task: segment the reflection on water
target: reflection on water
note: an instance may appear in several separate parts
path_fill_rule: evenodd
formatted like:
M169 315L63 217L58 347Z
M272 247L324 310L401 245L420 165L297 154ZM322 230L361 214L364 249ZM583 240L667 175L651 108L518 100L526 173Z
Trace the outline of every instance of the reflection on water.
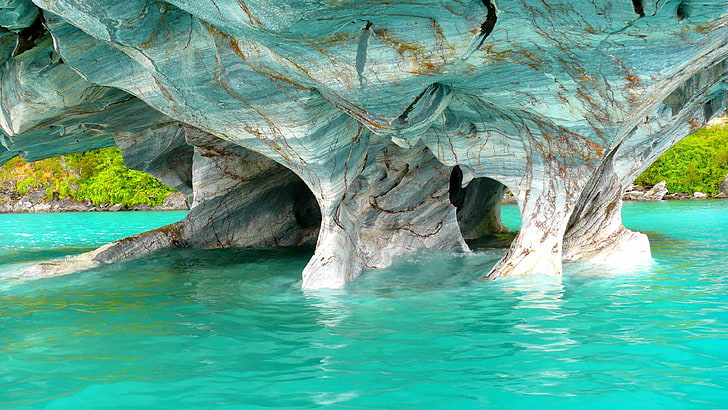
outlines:
M500 279L500 287L505 293L518 299L520 303L516 308L531 308L557 310L561 307L564 290L562 276L538 275L536 276L530 276L511 278L504 278Z

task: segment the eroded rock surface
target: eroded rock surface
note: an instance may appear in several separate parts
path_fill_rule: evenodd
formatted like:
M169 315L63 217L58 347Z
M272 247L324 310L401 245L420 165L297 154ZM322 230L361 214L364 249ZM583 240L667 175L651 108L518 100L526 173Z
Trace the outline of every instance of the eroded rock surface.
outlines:
M170 130L172 140L183 134L188 147L195 151L192 157L180 157L180 161L189 160L189 164L176 164L191 168L194 201L187 216L181 221L147 232L111 243L91 252L34 266L24 271L22 276L54 276L142 255L161 249L173 247L186 248L205 248L287 246L314 244L320 222L320 215L313 196L297 176L282 166L263 156L195 129L182 127ZM179 144L167 144L157 151L149 150L145 154L151 163L162 163L158 158L167 158L170 152L178 152L183 148ZM127 141L123 149L136 153L139 148ZM162 175L169 175L166 169L157 167L152 170Z
M200 247L290 245L311 240L321 218L316 252L302 274L304 288L337 287L358 276L363 269L388 266L398 255L425 249L468 250L464 240L503 230L497 212L505 185L517 193L523 225L506 256L485 276L492 278L533 273L560 274L563 260L641 259L650 255L646 237L621 226L621 193L660 153L725 109L728 71L728 5L725 0L580 2L501 0L389 2L208 1L33 0L37 7L0 7L0 51L4 60L0 100L3 110L0 161L22 152L29 159L117 142L130 166L159 175L164 182L193 196L192 210L186 220L99 251L91 260L106 262L167 245Z

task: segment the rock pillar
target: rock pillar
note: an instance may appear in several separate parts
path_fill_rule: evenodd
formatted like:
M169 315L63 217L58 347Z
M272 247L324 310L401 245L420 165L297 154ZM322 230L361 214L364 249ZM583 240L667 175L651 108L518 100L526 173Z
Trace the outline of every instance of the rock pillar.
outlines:
M494 280L502 276L518 276L533 273L553 275L559 275L562 271L562 258L563 236L576 202L571 191L564 186L563 182L553 178L545 178L543 186L522 190L519 194L519 205L521 209L522 222L520 231L511 245L507 253L492 269L487 275L488 279Z
M456 209L449 201L449 180L452 169L438 162L427 148L419 147L407 150L390 145L367 163L362 173L349 187L338 206L333 209L324 209L321 231L315 254L303 272L303 288L337 287L357 277L365 268L383 268L389 266L397 256L425 249L461 251L468 250L458 227Z
M618 175L614 171L614 162L613 153L607 157L584 189L569 220L564 238L563 251L563 261L586 261L605 264L633 263L640 260L645 260L651 257L649 241L645 234L629 230L622 225L621 215L622 203L622 184Z

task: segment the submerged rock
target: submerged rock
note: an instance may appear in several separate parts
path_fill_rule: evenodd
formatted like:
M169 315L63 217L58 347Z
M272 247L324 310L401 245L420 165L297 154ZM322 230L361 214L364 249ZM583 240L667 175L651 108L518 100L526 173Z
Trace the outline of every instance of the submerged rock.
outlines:
M346 2L135 0L130 2L35 0L34 17L11 22L14 28L0 38L15 48L5 46L2 95L2 160L19 153L30 159L107 144L118 143L129 166L150 172L191 197L191 213L180 223L110 245L79 261L107 263L162 247L282 246L318 241L315 253L303 272L304 288L339 287L366 269L387 266L400 255L425 249L468 250L464 240L503 231L497 212L506 186L517 193L523 225L505 257L485 276L489 278L534 273L561 274L563 260L641 259L650 255L646 237L621 226L621 193L654 160L683 137L722 111L728 100L728 9L723 1L598 2L434 1L373 3L355 0Z

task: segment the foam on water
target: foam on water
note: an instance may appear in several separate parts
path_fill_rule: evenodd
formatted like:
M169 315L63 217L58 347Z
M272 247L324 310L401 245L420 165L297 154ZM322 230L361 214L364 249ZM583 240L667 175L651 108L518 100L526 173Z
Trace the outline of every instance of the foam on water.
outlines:
M354 408L626 407L692 407L719 408L728 406L728 300L728 201L692 201L625 204L624 211L626 226L649 234L655 260L629 268L603 268L582 264L567 264L563 278L535 277L479 282L502 254L501 250L483 248L469 255L433 251L400 260L390 269L368 272L344 289L312 292L300 290L300 273L312 251L304 249L224 250L176 250L68 276L23 282L0 282L0 407L224 407L307 408L323 406ZM171 214L93 214L95 222L75 213L70 225L57 224L62 215L0 215L0 270L58 255L61 247L74 252L172 220ZM517 228L517 209L508 206L504 211L507 226ZM61 233L62 239L41 235L50 230ZM29 233L25 240L8 232Z

